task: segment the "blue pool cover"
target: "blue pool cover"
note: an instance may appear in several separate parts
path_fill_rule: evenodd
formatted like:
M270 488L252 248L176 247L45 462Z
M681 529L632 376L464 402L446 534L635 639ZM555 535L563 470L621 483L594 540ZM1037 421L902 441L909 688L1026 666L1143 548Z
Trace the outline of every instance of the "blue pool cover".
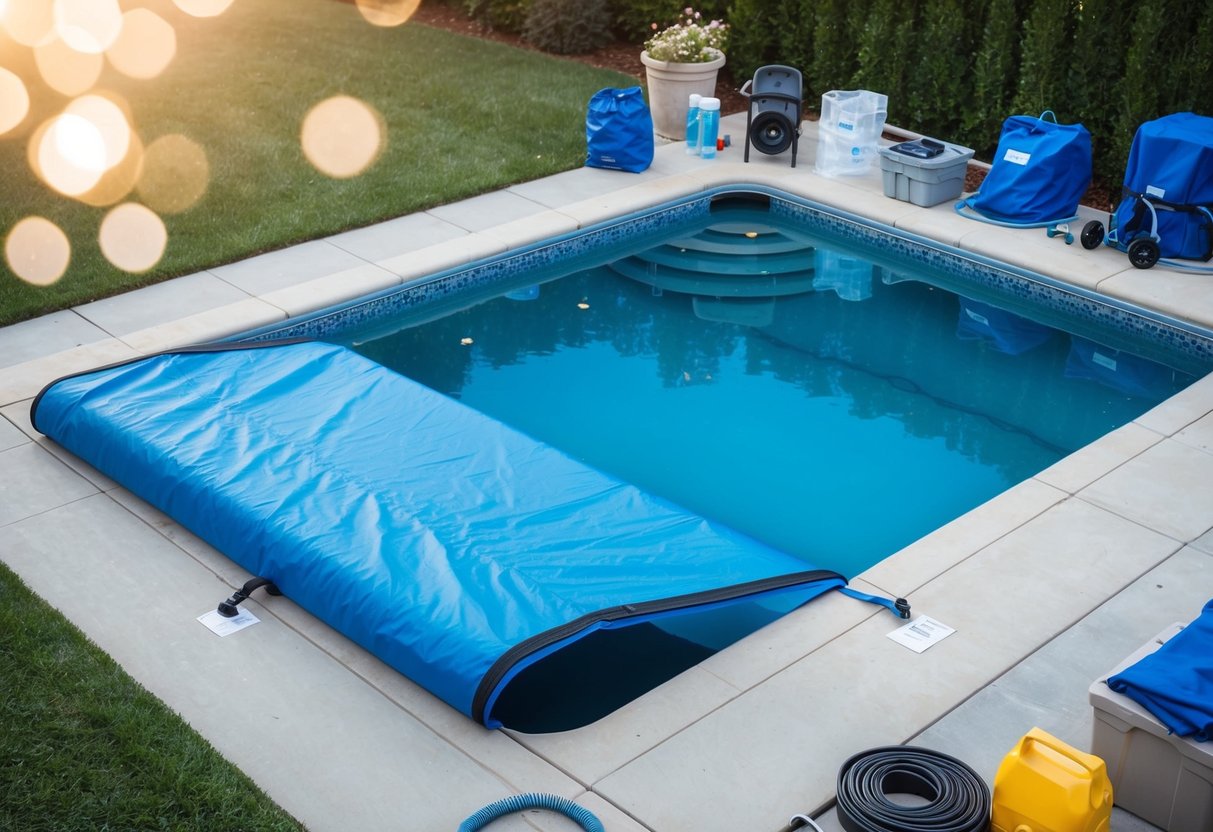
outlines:
M846 584L845 580L594 470L556 450L340 346L314 341L249 346L231 345L160 354L58 380L42 391L31 408L35 427L189 529L257 576L271 580L285 595L457 709L492 728L498 726L491 709L503 689L522 669L595 631L796 591L805 600Z

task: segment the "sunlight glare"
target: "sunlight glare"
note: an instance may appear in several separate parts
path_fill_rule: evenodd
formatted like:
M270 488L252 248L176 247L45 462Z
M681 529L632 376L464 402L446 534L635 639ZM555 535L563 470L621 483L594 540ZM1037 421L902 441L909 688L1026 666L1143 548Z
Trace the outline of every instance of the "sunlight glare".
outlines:
M59 280L66 271L71 255L71 246L66 234L55 224L42 217L30 216L19 221L10 232L5 242L5 256L10 268L20 279L37 286L47 286Z
M30 99L25 86L19 77L7 69L0 67L0 136L18 126L25 118L29 111Z
M167 232L163 222L153 211L138 203L124 203L111 210L102 221L99 234L100 247L107 260L118 268L128 272L143 272L153 267L162 258L167 242Z
M101 167L102 172L114 166L125 158L129 149L131 140L131 129L123 110L113 101L100 95L86 95L72 101L64 112L84 119L96 129L102 138L104 150L104 161Z
M209 186L209 164L205 149L182 134L172 134L157 138L148 146L144 155L143 169L137 184L138 194L147 205L158 213L176 214L188 210L202 198Z
M172 25L147 8L134 8L124 13L121 34L106 53L106 57L119 72L136 79L151 79L161 74L175 56L177 46L176 33Z
M59 37L55 37L34 48L35 62L44 81L56 91L68 96L78 95L92 88L97 81L103 68L103 57L98 53L89 53L76 50Z
M129 143L129 148L124 158L116 165L106 170L102 175L96 185L83 193L76 195L76 199L88 205L99 207L114 205L127 197L135 188L143 169L144 148L137 134L131 133Z
M374 162L382 147L382 118L370 105L348 96L335 96L319 103L310 110L303 122L301 134L302 148L308 160L321 172L333 178L349 178L360 174Z
M54 26L60 38L76 51L98 55L106 50L118 37L122 27L122 12L117 0L54 0Z
M51 5L47 0L6 0L7 8L3 16L3 27L15 42L28 47L35 47L53 38L54 23Z
M83 193L96 185L105 169L106 151L104 138L97 127L81 116L65 113L54 118L47 129L41 132L37 157L37 171L51 188L69 196L75 196Z
M391 27L398 26L408 21L413 15L420 4L420 0L355 0L360 14L371 24L383 27Z
M232 4L233 0L173 0L177 7L189 15L201 18L219 16Z

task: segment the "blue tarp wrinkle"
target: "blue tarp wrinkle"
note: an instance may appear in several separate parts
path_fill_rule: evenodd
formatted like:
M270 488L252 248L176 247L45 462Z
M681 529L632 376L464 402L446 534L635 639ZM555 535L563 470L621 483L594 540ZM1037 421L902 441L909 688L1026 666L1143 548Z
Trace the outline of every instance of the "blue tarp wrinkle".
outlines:
M1113 691L1126 695L1147 709L1174 734L1201 742L1213 741L1213 599L1204 606L1200 616L1156 650L1120 673L1108 678L1107 684Z
M255 575L271 580L292 600L462 712L495 728L490 705L517 666L599 629L737 603L796 588L808 598L845 584L843 576L820 569L628 485L340 346L313 342L169 352L61 379L40 393L30 413L38 429L183 525Z

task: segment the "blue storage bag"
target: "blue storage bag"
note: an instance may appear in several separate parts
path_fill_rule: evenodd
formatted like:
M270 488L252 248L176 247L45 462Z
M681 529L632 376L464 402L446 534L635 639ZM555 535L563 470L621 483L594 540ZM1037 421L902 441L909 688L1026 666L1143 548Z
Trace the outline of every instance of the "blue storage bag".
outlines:
M654 132L652 118L639 85L625 89L606 88L598 91L589 102L586 121L587 166L639 173L648 168L654 157Z
M1213 253L1213 220L1197 207L1202 205L1213 212L1213 118L1187 113L1176 113L1141 125L1136 133L1127 164L1124 182L1125 197L1117 208L1115 222L1119 242L1126 246L1137 232L1149 232L1151 227L1150 211L1141 202L1146 195L1156 207L1160 256L1207 261Z
M1059 124L1050 110L1038 117L1024 115L1011 116L1004 123L994 161L978 193L969 204L975 211L991 219L1022 224L1043 224L1068 220L1076 214L1078 204L1090 184L1092 173L1091 141L1089 133L1082 124Z

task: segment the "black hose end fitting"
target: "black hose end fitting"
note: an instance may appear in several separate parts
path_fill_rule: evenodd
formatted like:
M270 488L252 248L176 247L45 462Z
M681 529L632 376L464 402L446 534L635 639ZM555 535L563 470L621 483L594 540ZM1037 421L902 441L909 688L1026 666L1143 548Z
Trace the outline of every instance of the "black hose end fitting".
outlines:
M283 593L268 579L257 577L249 580L226 600L218 604L217 611L222 617L231 618L239 614L239 605L250 596L252 592L259 588L265 587L267 594L278 596Z
M902 619L910 619L911 615L909 602L904 598L897 598L894 603L898 616Z

